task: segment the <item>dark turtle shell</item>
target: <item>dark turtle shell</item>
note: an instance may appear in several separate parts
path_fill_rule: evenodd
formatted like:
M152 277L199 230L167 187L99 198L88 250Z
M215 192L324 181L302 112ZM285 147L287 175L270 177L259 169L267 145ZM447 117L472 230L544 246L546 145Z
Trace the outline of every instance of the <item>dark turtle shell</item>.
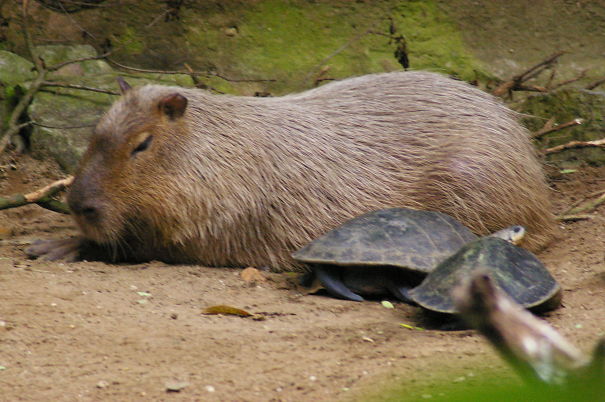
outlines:
M351 267L360 266L388 266L402 268L421 273L428 273L439 263L469 242L478 238L470 230L450 216L439 212L416 210L401 208L393 208L371 212L351 220L325 234L293 254L295 260L309 264L322 264Z
M545 310L555 308L559 304L561 291L559 285L535 255L525 249L515 246L504 240L492 237L485 237L467 244L456 253L439 264L422 282L419 286L408 292L407 296L422 307L435 312L452 314L457 312L452 297L452 290L462 281L478 270L488 273L495 281L498 287L502 289L518 303L529 309L538 308Z

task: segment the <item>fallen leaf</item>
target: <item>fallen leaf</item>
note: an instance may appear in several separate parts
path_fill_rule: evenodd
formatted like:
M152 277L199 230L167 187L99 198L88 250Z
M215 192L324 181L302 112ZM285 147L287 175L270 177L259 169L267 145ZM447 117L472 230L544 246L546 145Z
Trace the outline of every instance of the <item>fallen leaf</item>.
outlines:
M248 267L241 271L240 275L243 281L249 283L262 283L267 281L267 279L262 272L257 269L252 267Z
M394 305L391 302L387 301L382 301L381 303L383 307L390 309L394 309Z
M207 308L202 311L202 314L211 315L233 315L243 317L247 317L252 316L252 314L242 309L230 306L224 305L218 305L212 306Z

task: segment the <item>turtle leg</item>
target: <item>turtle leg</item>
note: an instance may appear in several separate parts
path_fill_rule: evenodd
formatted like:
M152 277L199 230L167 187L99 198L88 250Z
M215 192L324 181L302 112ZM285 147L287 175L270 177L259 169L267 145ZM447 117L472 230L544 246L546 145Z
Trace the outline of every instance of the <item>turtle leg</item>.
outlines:
M342 281L339 274L340 270L322 266L314 266L314 270L315 274L328 293L337 298L354 301L364 301L363 297L362 297L348 289Z
M417 303L413 301L413 299L409 296L409 292L412 288L412 287L404 285L397 283L390 283L386 286L393 296L394 296L398 299L409 304L416 305Z

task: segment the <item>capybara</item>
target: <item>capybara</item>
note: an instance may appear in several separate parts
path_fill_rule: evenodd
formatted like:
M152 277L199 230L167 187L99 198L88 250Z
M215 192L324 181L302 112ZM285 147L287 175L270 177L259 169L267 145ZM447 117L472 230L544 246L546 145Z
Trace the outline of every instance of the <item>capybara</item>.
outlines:
M73 258L86 248L97 248L109 259L137 261L157 259L169 262L198 263L210 266L246 266L269 267L276 271L298 269L289 254L342 222L374 209L404 207L442 211L455 217L480 235L517 224L528 227L527 246L535 250L552 238L556 226L550 208L549 191L527 131L520 125L515 114L494 97L466 83L428 72L391 72L346 79L297 94L265 98L215 95L203 90L151 85L133 89L122 83L123 95L99 121L67 198L83 237L60 242L43 243L31 249L34 255L50 258Z

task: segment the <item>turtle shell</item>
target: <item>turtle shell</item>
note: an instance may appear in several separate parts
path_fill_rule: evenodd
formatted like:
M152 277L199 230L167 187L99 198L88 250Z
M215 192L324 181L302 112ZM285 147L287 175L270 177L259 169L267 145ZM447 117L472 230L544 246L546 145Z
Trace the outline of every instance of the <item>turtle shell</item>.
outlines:
M325 264L350 267L359 266L392 266L423 273L431 272L436 265L468 243L478 238L470 230L450 216L439 212L417 210L402 208L392 208L371 212L353 219L334 229L315 240L293 254L295 260L309 264Z
M462 281L478 270L489 273L499 288L506 292L516 302L529 309L548 306L548 310L559 305L560 297L560 286L534 254L525 249L515 246L504 240L492 237L485 237L467 244L456 253L443 261L425 278L419 286L409 291L408 295L414 302L427 309L435 312L452 314L457 313L452 296L452 290Z

